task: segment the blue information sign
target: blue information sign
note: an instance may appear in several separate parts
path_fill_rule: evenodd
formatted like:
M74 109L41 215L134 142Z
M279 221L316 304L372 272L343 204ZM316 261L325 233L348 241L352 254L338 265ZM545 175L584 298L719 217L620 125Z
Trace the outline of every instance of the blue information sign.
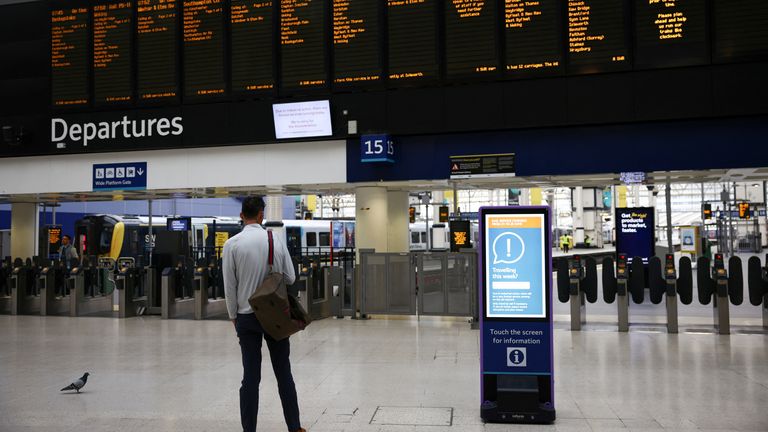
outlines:
M552 423L555 419L553 373L553 343L552 334L550 217L548 207L516 207L484 207L480 209L481 254L479 258L481 271L480 297L481 311L481 416L487 422L532 423Z
M93 191L116 190L143 190L147 188L147 162L123 162L125 163L94 164L92 169Z
M365 135L361 136L361 162L365 163L382 162L395 163L395 149L394 144L390 136L385 134L380 134L378 135Z

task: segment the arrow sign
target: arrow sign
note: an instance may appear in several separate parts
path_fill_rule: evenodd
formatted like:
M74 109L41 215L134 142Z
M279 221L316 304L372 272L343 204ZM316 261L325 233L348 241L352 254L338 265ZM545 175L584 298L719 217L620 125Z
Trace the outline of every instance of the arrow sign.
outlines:
M118 190L145 190L147 187L147 162L121 162L123 163L94 164L92 168L92 191Z

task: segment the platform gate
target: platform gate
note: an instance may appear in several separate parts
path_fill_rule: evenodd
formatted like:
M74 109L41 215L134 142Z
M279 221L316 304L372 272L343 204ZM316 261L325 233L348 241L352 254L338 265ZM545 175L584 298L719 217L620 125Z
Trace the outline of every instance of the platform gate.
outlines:
M453 316L475 317L477 276L476 267L476 253L472 252L449 253L444 252L380 253L360 251L361 314L396 315Z

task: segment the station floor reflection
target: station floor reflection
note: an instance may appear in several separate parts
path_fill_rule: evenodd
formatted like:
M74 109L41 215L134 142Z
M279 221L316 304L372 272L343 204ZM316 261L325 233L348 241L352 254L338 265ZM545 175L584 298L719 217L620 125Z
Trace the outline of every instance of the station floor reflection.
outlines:
M313 323L308 330L292 338L292 358L305 428L311 431L444 431L591 430L596 431L689 430L768 431L768 335L738 333L728 336L694 333L671 334L648 332L585 331L572 333L556 322L555 352L557 424L550 426L483 425L479 416L478 333L461 320L381 320L357 321L328 319ZM152 316L128 319L13 316L0 316L0 431L52 431L238 431L238 389L241 371L239 348L232 324L225 321L163 321ZM260 431L285 431L274 377L265 361L259 422ZM82 394L62 394L58 390L86 371L92 374Z

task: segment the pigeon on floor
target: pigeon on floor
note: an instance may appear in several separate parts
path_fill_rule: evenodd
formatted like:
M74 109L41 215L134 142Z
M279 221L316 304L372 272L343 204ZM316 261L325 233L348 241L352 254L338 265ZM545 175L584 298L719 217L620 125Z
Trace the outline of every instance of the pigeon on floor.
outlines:
M68 386L62 389L59 391L76 390L78 394L80 391L85 385L90 374L87 371L83 376L73 382Z

